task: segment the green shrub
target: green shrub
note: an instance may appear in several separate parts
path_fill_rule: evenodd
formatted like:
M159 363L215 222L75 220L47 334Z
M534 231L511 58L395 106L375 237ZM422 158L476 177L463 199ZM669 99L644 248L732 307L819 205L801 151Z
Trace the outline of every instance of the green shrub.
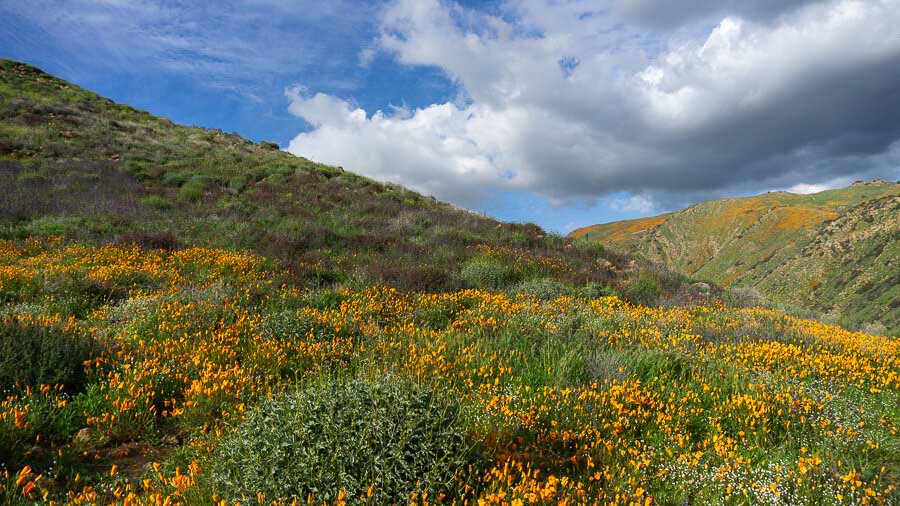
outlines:
M513 245L521 247L527 247L529 244L529 237L526 233L519 231L513 232L509 238L509 242Z
M522 282L515 286L513 292L532 295L543 300L550 300L567 295L571 295L574 291L571 286L551 278L534 278Z
M166 186L173 187L179 187L186 183L189 179L189 175L181 172L167 172L163 177L163 182Z
M32 170L24 170L16 176L16 180L19 185L24 185L30 182L39 181L43 181L47 179L46 175L36 171Z
M596 299L608 296L619 296L618 292L612 287L593 282L589 282L579 290L579 294L583 297L590 299Z
M514 266L498 258L483 256L478 256L467 261L463 266L461 272L461 277L467 286L475 288L498 289L506 288L522 280L522 275L516 270Z
M337 290L329 289L320 289L311 291L304 297L305 304L310 307L321 311L338 309L343 301L348 297Z
M194 176L180 187L178 194L178 199L185 201L195 201L200 199L204 192L207 183L206 179L201 176Z
M52 463L59 464L63 455L62 449L55 451L46 447L36 446L34 442L53 443L67 442L79 429L85 426L85 416L71 396L54 390L46 391L36 390L23 398L28 407L23 426L17 426L12 419L0 420L0 469L17 469L27 463L40 468ZM0 504L9 504L4 501L0 491Z
M649 350L637 350L627 357L628 369L639 379L645 382L649 382L661 378L670 378L683 381L691 375L691 365L687 356L677 352Z
M155 209L164 210L172 208L172 203L164 197L157 195L151 195L146 197L142 198L140 202L144 205L155 208Z
M240 192L246 187L247 183L247 177L244 175L237 175L232 177L228 181L228 188L235 192Z
M604 258L607 254L606 248L602 243L584 238L574 241L574 246L578 249L598 258Z
M653 305L658 301L661 291L659 279L654 274L645 271L640 273L638 277L631 280L628 284L625 290L625 295L627 299L636 304L649 305Z
M82 390L86 381L83 363L94 357L95 347L93 341L89 338L66 332L55 326L27 325L16 322L5 321L0 323L0 392L12 390L16 385L36 387L43 385L65 385L66 392L74 392Z
M84 220L78 217L62 216L45 216L34 219L24 227L25 232L31 235L57 236L62 235L74 235L84 229Z
M458 495L478 464L480 455L460 422L459 408L451 398L440 396L425 388L399 381L383 381L373 384L356 380L343 384L334 382L312 387L279 400L268 401L247 415L246 421L222 441L210 464L210 485L223 498L233 502L262 492L268 498L304 498L313 493L317 502L333 502L343 490L349 502L361 502L371 485L376 492L369 502L376 504L406 504L411 493L428 491L433 497L443 492L449 500Z

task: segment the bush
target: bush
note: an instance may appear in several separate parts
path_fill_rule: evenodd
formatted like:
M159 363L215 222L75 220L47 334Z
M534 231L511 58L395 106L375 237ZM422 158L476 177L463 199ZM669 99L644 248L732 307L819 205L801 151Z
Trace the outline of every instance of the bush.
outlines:
M198 201L203 195L208 181L203 176L194 176L180 187L178 194L178 198L183 201Z
M166 210L172 208L172 203L164 197L159 195L151 195L141 199L140 202L144 205L160 210Z
M522 275L511 265L498 258L479 256L467 261L463 266L461 272L461 276L467 286L475 288L498 289L502 289L522 280Z
M163 177L163 184L170 187L179 187L186 183L189 179L189 175L182 172L167 172Z
M72 235L84 229L84 220L78 217L58 216L45 216L34 219L23 228L30 235L40 235L53 236Z
M514 288L513 292L532 295L543 300L551 300L562 296L574 294L574 291L572 287L563 283L550 278L533 278L525 281L519 284Z
M584 285L579 291L581 296L590 299L596 299L609 296L619 296L618 292L612 287L597 283L589 282Z
M459 494L479 460L479 455L459 420L459 408L451 398L438 396L428 389L404 382L386 381L372 384L356 380L345 384L329 383L267 402L247 415L246 421L222 441L210 465L210 484L220 496L230 501L238 501L262 492L268 500L279 498L304 500L312 493L317 502L333 502L342 490L350 502L361 502L371 485L375 491L369 502L376 504L406 504L411 493L428 491L434 498L443 492L449 501Z
M584 238L582 238L575 241L574 245L577 249L586 253L587 254L597 258L605 258L607 254L607 251L604 245L600 242Z
M171 251L179 249L181 246L176 236L170 232L133 232L118 235L116 238L115 243L119 245L129 245L134 244L145 250L151 250L158 249Z
M248 181L246 175L238 175L231 177L228 181L228 188L234 192L238 193L245 189Z
M0 323L0 391L9 391L18 385L36 387L43 385L64 385L67 392L76 392L83 389L86 381L83 363L94 357L95 347L93 342L90 338L68 333L55 326L27 325L14 322L5 321Z
M448 291L461 288L459 280L453 277L451 273L440 267L429 265L385 265L386 262L373 264L367 273L369 278L383 284L395 287L402 290L409 291L437 292Z
M656 303L660 297L661 291L659 280L654 274L647 272L641 272L639 276L629 282L625 290L625 295L628 300L636 304L647 305L652 305Z

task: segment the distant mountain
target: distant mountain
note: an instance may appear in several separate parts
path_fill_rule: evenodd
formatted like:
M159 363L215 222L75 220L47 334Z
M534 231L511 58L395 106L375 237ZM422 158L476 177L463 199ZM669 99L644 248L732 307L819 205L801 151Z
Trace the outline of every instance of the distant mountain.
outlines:
M808 195L774 192L752 197L714 200L660 216L590 226L573 231L569 236L599 242L613 249L638 254L693 278L707 280L729 287L756 290L764 298L778 306L801 313L812 314L853 327L863 327L896 335L900 332L900 183L881 181L857 182L849 187Z

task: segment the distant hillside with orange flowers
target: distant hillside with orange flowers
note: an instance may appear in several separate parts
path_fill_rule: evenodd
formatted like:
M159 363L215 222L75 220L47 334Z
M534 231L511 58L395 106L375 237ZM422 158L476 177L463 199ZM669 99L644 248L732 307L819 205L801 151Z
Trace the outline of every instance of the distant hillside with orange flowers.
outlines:
M696 279L702 279L733 288L755 291L769 303L851 326L860 326L897 335L900 316L900 183L881 181L858 182L849 187L807 195L773 192L751 197L715 200L660 216L595 225L572 231L571 236L601 243L610 248L640 255Z

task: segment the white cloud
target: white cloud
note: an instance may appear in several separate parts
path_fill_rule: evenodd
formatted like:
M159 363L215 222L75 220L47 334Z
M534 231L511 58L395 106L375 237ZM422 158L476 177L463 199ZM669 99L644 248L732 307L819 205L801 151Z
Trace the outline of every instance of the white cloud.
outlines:
M650 50L653 40L621 25L621 20L591 10L592 2L521 1L510 7L505 17L492 16L435 0L398 0L383 11L378 45L403 64L439 66L463 91L462 101L432 105L405 114L365 113L332 96L291 94L291 111L317 127L294 138L289 151L464 203L499 188L529 190L557 200L598 197L622 191L640 195L630 206L637 210L692 194L710 197L735 187L759 190L825 181L849 173L866 174L897 170L883 165L888 147L900 137L900 0L835 0L780 13L774 18L727 16L699 39L672 39L662 51Z
M648 214L656 209L652 199L645 195L633 195L626 198L613 198L608 200L608 205L615 209L623 211L634 211L639 212L642 214Z
M809 194L818 193L830 189L829 185L823 184L814 184L800 183L790 187L786 191L791 193L802 194Z
M378 179L401 183L423 192L441 195L458 202L473 203L484 196L483 191L502 177L497 166L473 139L478 138L477 123L473 122L468 109L461 109L453 104L440 104L410 112L403 110L392 116L379 111L368 117L362 109L351 107L347 102L322 94L305 97L299 89L288 90L291 111L319 128L298 135L290 143L287 150L322 162L356 169L366 167L360 172Z

